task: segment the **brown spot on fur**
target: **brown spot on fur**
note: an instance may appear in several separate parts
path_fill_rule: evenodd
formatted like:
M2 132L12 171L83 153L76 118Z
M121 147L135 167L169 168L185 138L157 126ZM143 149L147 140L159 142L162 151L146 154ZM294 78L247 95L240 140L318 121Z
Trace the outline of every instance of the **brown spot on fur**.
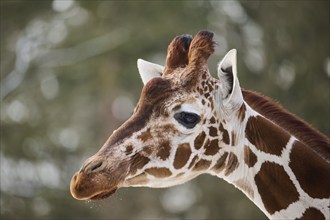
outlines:
M247 123L245 132L247 138L251 144L255 145L257 149L270 154L274 154L280 156L282 152L289 140L290 136L286 131L274 124L270 121L260 116L255 117L250 117Z
M209 81L208 80L207 85L209 89L209 91L213 91L213 88Z
M238 111L237 115L238 113L238 119L241 121L239 122L243 122L245 118L246 107L244 103L243 103Z
M237 144L237 136L234 130L233 132L232 130L231 135L231 144L232 146L236 146Z
M202 88L199 88L199 94L202 95L203 95L204 92ZM202 103L204 106L205 104L205 100L203 98Z
M130 155L131 154L133 150L133 146L132 145L128 145L125 150L125 154L128 155Z
M228 152L225 152L218 160L215 165L214 165L212 169L218 173L219 173L224 169L226 160L228 155Z
M211 108L212 109L214 109L214 104L213 99L210 100Z
M215 155L219 150L220 149L218 145L218 141L219 140L216 139L212 140L209 144L204 146L205 150L206 148L205 152L205 155Z
M204 131L202 132L196 137L194 141L194 146L196 150L197 148L197 150L201 148L203 145L206 135Z
M209 88L210 93L212 90L213 92L213 87L211 83L211 81L207 81L207 85Z
M151 131L150 133L150 128L148 128L148 129L140 134L137 138L141 140L142 142L146 142L148 140L152 138Z
M149 156L153 153L154 149L155 148L151 145L147 145L149 146L145 146L143 147L143 151L142 151L144 156Z
M143 168L150 160L150 159L140 154L137 154L132 157L132 159L130 169L130 174L133 175L138 171L136 170Z
M248 146L245 146L244 149L244 159L245 163L249 166L247 167L253 167L257 161L257 157L251 150Z
M329 171L330 169L330 165L327 161L322 158L318 157L317 153L300 142L296 140L293 145L292 150L290 156L290 161L289 165L296 177L302 189L310 196L314 198L319 198L321 199L330 197L330 175Z
M227 176L231 174L238 166L239 164L238 159L236 155L232 153L230 153L228 157L227 165L225 171L225 175Z
M262 165L260 170L255 177L255 182L262 200L267 211L271 214L286 208L292 203L299 199L299 195L296 188L282 166L272 162L266 162L262 164Z
M189 165L188 169L191 169L192 166L195 165L196 160L200 158L198 157L196 154Z
M160 178L164 178L172 175L172 172L167 168L160 168L156 167L154 168L150 168L145 170L145 172L156 177Z
M227 130L225 129L224 128L222 123L220 123L220 125L219 129L222 133L223 142L228 145L230 144L229 135Z
M166 141L161 142L159 147L159 151L157 152L157 156L161 158L163 160L165 160L169 157L171 148L170 146L170 142L168 140L164 140Z
M204 97L207 98L210 96L210 93L208 92L204 94Z
M254 192L252 187L249 183L249 182L243 179L242 179L235 181L234 184L246 193L250 199L253 199L254 197Z
M214 116L212 116L210 120L211 125L212 124L215 124L216 122L216 120Z
M311 207L312 208L307 208L303 214L301 218L297 219L300 220L324 220L326 219L322 212L319 210L315 208Z
M209 134L211 137L215 137L219 134L218 133L217 130L218 132L217 128L213 127L209 127Z
M291 134L304 143L321 156L329 161L330 159L330 139L313 128L307 123L287 111L280 105L269 98L254 92L242 89L242 93L245 101L255 110L289 132Z
M164 133L169 134L177 134L178 132L178 131L173 124L167 124L163 126L161 130L162 130L162 136Z
M191 154L191 151L189 143L182 143L184 144L180 144L178 147L175 155L174 164L175 169L179 169L183 167L187 162L188 161Z
M197 162L193 169L195 170L193 171L202 171L208 169L211 164L211 161L205 160L206 159L201 159L201 160Z

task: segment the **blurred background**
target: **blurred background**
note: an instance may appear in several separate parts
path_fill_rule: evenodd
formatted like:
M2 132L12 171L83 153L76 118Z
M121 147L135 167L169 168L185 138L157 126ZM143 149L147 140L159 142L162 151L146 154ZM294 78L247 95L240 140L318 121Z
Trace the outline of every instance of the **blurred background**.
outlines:
M251 1L133 1L25 0L1 0L1 94L1 148L0 152L1 166L1 219L265 219L265 215L239 191L222 180L205 174L184 185L166 189L132 188L121 189L111 198L98 202L87 202L74 200L69 193L70 178L80 167L85 159L95 153L113 131L131 115L143 85L137 72L136 59L141 58L164 65L167 46L174 36L186 33L194 35L200 30L206 29L214 32L218 45L215 53L209 61L210 72L215 76L217 63L230 48L238 49L238 68L241 87L261 92L277 100L289 110L304 119L329 137L329 90L330 68L329 41L329 1Z

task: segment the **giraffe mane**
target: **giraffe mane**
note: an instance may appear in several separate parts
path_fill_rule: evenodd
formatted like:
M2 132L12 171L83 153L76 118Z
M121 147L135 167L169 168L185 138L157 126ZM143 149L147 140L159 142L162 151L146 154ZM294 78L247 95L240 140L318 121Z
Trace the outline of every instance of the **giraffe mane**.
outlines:
M286 130L293 135L303 143L308 146L317 153L321 156L328 161L330 161L330 142L329 138L315 129L310 125L301 119L286 110L279 104L268 97L265 96L258 93L243 89L242 88L242 92L244 99L253 109L273 122Z

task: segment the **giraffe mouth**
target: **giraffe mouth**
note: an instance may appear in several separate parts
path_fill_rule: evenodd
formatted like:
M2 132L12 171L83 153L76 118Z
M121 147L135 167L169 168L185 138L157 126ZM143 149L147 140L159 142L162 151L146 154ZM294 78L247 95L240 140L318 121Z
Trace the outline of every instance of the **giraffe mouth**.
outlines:
M105 199L109 197L117 191L117 187L109 191L104 191L97 194L91 197L90 200L101 200Z

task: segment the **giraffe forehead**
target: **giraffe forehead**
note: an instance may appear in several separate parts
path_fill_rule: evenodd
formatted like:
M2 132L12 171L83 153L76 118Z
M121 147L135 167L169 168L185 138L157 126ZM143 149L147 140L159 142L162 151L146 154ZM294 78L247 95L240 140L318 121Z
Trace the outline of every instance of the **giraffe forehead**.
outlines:
M186 86L183 85L184 81L180 75L176 76L170 75L173 77L171 78L166 77L162 78L158 77L151 80L145 85L142 91L140 98L139 105L146 103L150 103L154 105L158 105L161 104L167 106L171 105L171 104L175 103L176 105L185 103L189 104L193 104L197 101L201 94L196 93Z
M168 75L162 78L158 77L152 79L143 87L137 109L133 116L124 123L109 139L108 145L112 145L120 141L130 137L135 133L154 126L159 127L159 122L158 118L163 121L172 113L178 110L190 112L201 115L207 114L209 108L201 101L205 99L205 97L197 91L191 89L191 86L182 85L182 81L189 71L183 68L178 68L175 74ZM200 76L202 82L206 85L214 85L214 79L209 75L208 71L203 71ZM144 142L147 140L152 138L151 133L146 131L138 137ZM131 149L126 149L127 154L131 154Z
M140 102L145 103L157 104L159 101L164 100L168 98L173 95L174 91L173 87L170 80L165 80L159 77L158 77L149 81L143 88L140 99Z

